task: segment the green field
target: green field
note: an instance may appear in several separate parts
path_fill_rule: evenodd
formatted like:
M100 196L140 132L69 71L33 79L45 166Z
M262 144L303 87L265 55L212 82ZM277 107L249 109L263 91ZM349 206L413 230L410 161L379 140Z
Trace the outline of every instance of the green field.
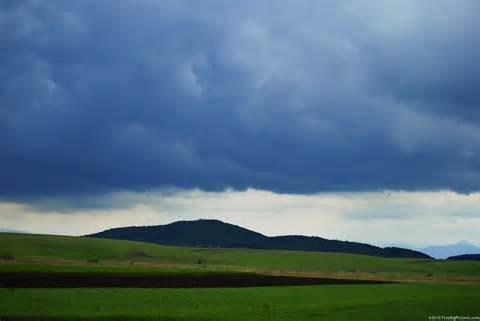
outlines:
M35 320L189 320L236 320L240 321L255 320L355 320L359 321L392 320L428 320L429 315L451 315L474 316L480 315L480 285L467 285L398 284L394 285L359 285L287 287L204 289L18 289L14 291L6 289L0 290L0 315L5 319L19 318Z
M439 261L424 259L398 259L339 253L305 252L242 249L192 248L165 246L137 242L57 236L49 236L13 234L0 234L0 271L30 271L113 272L166 272L177 273L185 270L206 271L244 271L277 274L379 279L403 281L453 281L480 282L480 262L454 261Z
M251 272L282 275L391 280L407 283L378 285L335 285L274 287L191 289L92 288L60 289L0 289L0 320L194 320L427 320L430 315L480 316L480 263L407 259L396 259L337 253L275 251L267 250L196 248L186 248L122 241L54 236L0 234L0 272L80 272L100 276L104 273L162 274L167 275L207 273Z

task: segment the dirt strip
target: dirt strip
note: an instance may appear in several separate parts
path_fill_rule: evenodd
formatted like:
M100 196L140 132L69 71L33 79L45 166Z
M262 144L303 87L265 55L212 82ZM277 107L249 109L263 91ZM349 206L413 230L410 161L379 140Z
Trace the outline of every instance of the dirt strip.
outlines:
M239 287L305 285L353 284L383 284L392 282L366 280L338 279L280 276L240 273L216 274L194 274L148 275L122 274L117 273L113 274L101 273L97 274L91 273L23 273L0 273L0 287L9 288L68 288L113 287L152 288L197 288L220 287Z

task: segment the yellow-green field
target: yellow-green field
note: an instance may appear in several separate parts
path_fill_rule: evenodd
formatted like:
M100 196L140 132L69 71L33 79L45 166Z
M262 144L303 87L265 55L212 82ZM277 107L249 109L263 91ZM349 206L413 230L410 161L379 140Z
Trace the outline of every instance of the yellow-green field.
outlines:
M0 271L64 271L79 272L83 271L98 272L135 272L142 273L153 272L158 273L162 271L173 273L186 270L203 271L245 271L269 274L298 275L375 279L405 281L446 282L480 282L480 262L456 261L438 261L426 259L397 259L340 253L308 252L240 249L192 248L165 246L136 242L100 239L20 234L0 234Z

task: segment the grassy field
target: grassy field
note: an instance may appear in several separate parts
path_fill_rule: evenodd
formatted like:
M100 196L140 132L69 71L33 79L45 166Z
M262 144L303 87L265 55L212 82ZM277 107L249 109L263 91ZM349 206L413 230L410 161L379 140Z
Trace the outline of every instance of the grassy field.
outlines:
M0 288L0 320L88 320L92 321L135 320L299 320L428 320L428 316L480 316L480 262L396 259L337 253L273 251L244 249L186 248L122 241L54 236L0 234L0 272L26 272L85 273L101 277L103 273L127 273L139 275L166 275L170 278L179 274L188 275L209 274L217 276L234 272L252 272L261 274L387 280L406 282L399 284L367 285L277 286L273 287L168 289L116 288L24 289Z
M257 272L267 274L296 275L394 280L401 281L437 281L442 282L453 281L480 282L480 262L454 261L438 261L422 259L397 259L338 253L303 252L239 249L206 249L165 246L135 242L71 237L9 234L0 234L0 272L14 271L101 272L170 273L212 271L230 271Z
M45 320L185 320L193 321L212 320L293 320L297 321L308 320L353 320L360 321L391 320L427 320L430 315L439 315L480 316L480 285L397 284L391 285L347 285L288 287L201 289L22 289L13 290L0 289L0 315L3 320L18 319Z

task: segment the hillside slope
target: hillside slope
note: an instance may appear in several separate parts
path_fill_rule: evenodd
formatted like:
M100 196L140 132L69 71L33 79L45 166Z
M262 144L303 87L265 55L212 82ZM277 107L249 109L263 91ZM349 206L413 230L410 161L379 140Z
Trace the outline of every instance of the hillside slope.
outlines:
M91 237L124 240L139 241L159 244L183 246L212 247L268 249L302 251L338 252L400 258L431 258L422 252L393 247L382 248L367 244L354 242L326 239L319 237L310 237L298 235L269 237L259 233L234 225L215 220L197 220L195 221L180 221L165 225L137 227L128 227L111 229L87 236Z
M480 262L447 260L437 261L428 259L388 258L376 256L328 252L267 250L259 249L177 247L130 241L77 237L25 234L16 234L0 233L0 272L73 272L162 274L226 272L253 272L265 274L310 277L407 281L416 280L446 282L454 280L476 282L480 281Z
M448 260L465 261L480 261L480 254L462 254L464 255L453 256L449 257Z

